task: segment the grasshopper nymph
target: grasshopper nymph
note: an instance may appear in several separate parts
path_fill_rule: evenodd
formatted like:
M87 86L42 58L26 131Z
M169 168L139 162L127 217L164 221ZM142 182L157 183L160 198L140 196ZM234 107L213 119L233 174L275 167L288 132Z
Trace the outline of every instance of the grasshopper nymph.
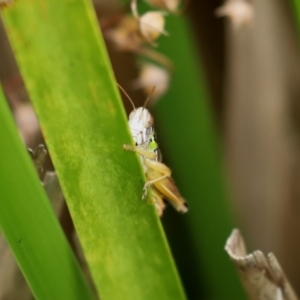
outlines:
M181 196L171 176L171 170L166 165L161 162L161 154L159 150L155 135L153 116L150 113L145 107L150 97L146 100L144 106L136 109L131 99L121 86L119 85L120 88L130 101L132 104L134 109L129 116L129 126L136 146L131 146L126 144L122 146L125 150L137 152L140 156L147 180L146 184L144 186L142 200L146 197L148 189L149 188L152 196L151 200L154 204L160 217L165 209L165 205L163 199L164 198L170 202L177 211L184 213L188 211L188 207L185 201Z

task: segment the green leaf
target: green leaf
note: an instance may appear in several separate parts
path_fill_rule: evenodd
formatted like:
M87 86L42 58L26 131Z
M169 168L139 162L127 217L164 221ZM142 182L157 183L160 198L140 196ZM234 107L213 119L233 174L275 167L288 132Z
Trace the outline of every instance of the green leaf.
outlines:
M131 141L126 119L104 44L100 35L96 18L91 3L84 0L39 0L37 1L17 1L14 6L4 11L3 19L27 88L36 111L69 208L97 289L102 299L181 299L185 298L163 231L153 206L141 200L144 177L136 154L122 150L122 145Z
M0 156L0 224L2 232L10 246L19 265L36 299L64 299L68 300L79 299L89 299L93 298L82 276L80 268L64 235L48 199L43 189L40 181L25 147L22 143L1 89L0 90L0 141L1 145Z

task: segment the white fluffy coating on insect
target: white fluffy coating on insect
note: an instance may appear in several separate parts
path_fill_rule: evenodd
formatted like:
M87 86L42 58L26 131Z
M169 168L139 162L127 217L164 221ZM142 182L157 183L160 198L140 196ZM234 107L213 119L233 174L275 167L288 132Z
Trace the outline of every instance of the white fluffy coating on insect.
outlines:
M154 7L162 9L166 9L171 12L176 14L181 1L179 0L147 0L145 1Z
M164 29L165 24L165 20L164 17L165 13L161 12L156 12L153 11L143 14L139 19L140 32L145 39L146 40L151 43L155 41L161 34L163 34L167 35L167 34Z
M155 86L155 90L153 91L152 98L152 103L158 99L166 93L169 88L170 80L170 74L165 69L150 63L142 63L140 70L139 77L135 80L134 84L134 88L143 89L147 95L151 92L153 86Z
M228 17L232 23L233 27L237 29L241 27L250 25L253 21L254 17L254 9L253 4L246 0L227 0L224 4L216 10L216 15L219 17Z
M132 136L137 146L143 145L143 144L147 143L150 137L153 130L153 126L154 122L153 118L149 111L146 108L140 107L131 112L129 116L129 121L128 121Z

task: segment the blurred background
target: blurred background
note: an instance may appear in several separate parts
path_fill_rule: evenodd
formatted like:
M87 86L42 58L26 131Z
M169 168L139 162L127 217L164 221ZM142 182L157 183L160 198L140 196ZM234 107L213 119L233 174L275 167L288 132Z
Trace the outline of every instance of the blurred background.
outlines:
M249 250L260 249L266 253L273 252L277 257L296 292L300 295L300 260L298 256L300 246L300 83L299 33L297 29L295 12L291 1L277 0L252 1L254 16L251 22L236 27L230 18L217 18L215 11L225 3L218 0L203 1L189 0L183 15L176 18L186 18L193 52L196 58L196 68L200 68L205 88L212 129L216 140L217 154L221 161L220 167L226 187L226 217L231 221L226 222L227 237L232 227L240 228L246 240ZM220 228L210 232L208 227L204 240L199 241L194 237L196 231L207 230L201 224L202 229L191 227L201 215L192 216L192 221L180 218L170 208L162 220L189 299L213 299L210 295L210 284L206 278L205 250L198 245L210 243L210 234L215 237L215 232L222 231L222 223L216 215L209 215ZM27 147L34 148L43 141L40 129L2 25L0 23L0 80L24 141ZM136 105L143 104L145 97L143 90L134 88L132 83L139 76L138 55L129 51L121 51L108 39L107 44L117 80L131 96ZM175 106L162 97L150 107L157 119L157 129L165 162L174 170L174 177L184 194L188 194L184 179L180 178L180 169L174 161L179 159L171 154L174 148L169 146L167 130L163 130L166 117L159 109L176 112ZM95 0L94 4L103 32L111 27L110 21L119 14L129 11L129 6L121 7L119 1L105 0ZM71 220L65 207L61 220L67 232L72 232ZM4 286L3 281L10 279L6 270L1 267L0 274L0 285ZM203 198L201 194L193 196L203 202L201 210L205 212L208 199ZM183 111L189 104L189 99L182 93ZM188 152L181 151L182 165L187 161ZM189 78L187 74L183 74L181 85L188 84ZM49 171L53 168L49 157L44 168ZM227 258L223 248L219 247L217 252L224 256L220 261ZM0 293L0 299L28 299L23 291L22 298L2 298ZM222 233L219 239L225 245L226 239ZM124 99L127 111L131 110L130 104ZM177 32L171 31L170 35L175 39ZM177 120L176 116L169 116L173 122ZM0 262L4 260L3 256L0 250ZM176 71L176 61L171 59L173 63ZM184 133L177 136L180 140ZM155 50L160 51L160 44ZM192 182L193 178L185 180Z

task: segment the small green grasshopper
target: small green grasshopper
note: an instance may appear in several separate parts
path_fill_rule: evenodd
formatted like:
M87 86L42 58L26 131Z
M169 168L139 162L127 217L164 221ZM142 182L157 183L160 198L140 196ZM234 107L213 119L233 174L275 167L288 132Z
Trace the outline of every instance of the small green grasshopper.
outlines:
M161 162L162 158L158 145L155 134L153 117L145 107L150 97L150 95L146 100L144 106L136 109L131 99L124 89L119 85L120 88L133 105L133 110L129 116L129 126L136 146L126 145L128 144L123 145L123 149L130 151L137 152L140 156L144 170L146 175L147 181L143 188L144 192L142 198L143 199L147 196L148 187L150 189L152 198L151 199L155 206L159 215L162 216L165 205L163 200L164 198L169 201L177 211L184 213L188 211L188 207L187 204L180 194L171 176L171 170L166 165Z

